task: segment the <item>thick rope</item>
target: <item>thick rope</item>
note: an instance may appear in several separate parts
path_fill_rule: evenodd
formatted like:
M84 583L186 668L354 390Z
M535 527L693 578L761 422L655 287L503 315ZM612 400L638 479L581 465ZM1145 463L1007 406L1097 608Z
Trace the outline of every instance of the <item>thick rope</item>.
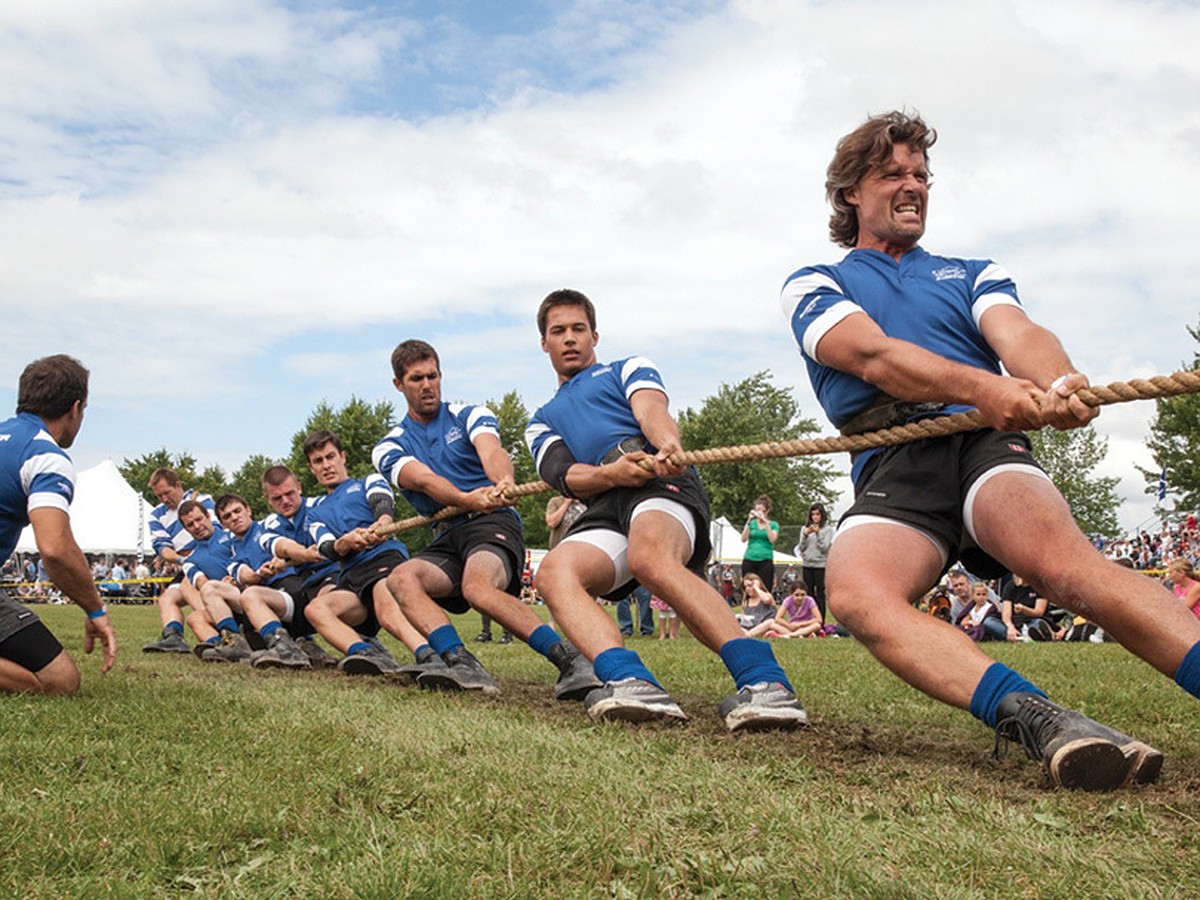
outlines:
M678 465L701 465L732 462L745 462L790 457L861 451L874 448L899 445L926 438L943 436L986 427L981 415L976 409L968 412L927 419L862 434L805 439L677 452L670 456L670 461ZM1076 390L1075 395L1090 408L1137 400L1156 399L1200 392L1200 370L1179 372ZM374 528L380 534L393 534L464 514L469 510L457 507L445 507L433 516L416 516ZM555 490L543 480L515 486L505 494L512 499Z

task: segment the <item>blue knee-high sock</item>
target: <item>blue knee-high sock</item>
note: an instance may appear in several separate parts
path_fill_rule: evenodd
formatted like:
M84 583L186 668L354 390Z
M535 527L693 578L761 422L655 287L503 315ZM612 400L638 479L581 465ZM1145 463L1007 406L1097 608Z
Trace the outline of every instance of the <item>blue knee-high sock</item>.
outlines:
M548 659L551 649L557 644L562 642L561 638L549 625L543 624L536 629L530 636L527 643L534 650Z
M1032 692L1046 697L1044 692L1015 671L999 662L994 662L984 673L972 696L969 707L971 714L988 726L994 728L997 720L997 708L1004 697L1013 692Z
M633 678L648 681L661 688L662 686L643 663L637 653L622 647L612 647L597 655L593 662L593 670L600 681L607 683Z
M361 640L352 643L346 650L346 655L348 656L365 652L371 649L370 645L366 642Z
M1174 675L1175 682L1186 691L1196 697L1200 698L1200 643L1196 643L1187 653Z
M722 660L733 677L738 689L754 684L765 682L777 682L786 686L789 690L794 690L786 675L778 664L772 649L766 641L749 638L735 638L722 645L719 652Z
M278 621L273 621L264 625L259 631L260 636L265 640L275 633L281 627L281 623Z
M230 631L234 633L239 633L240 631L238 624L233 617L228 617L217 623L217 630L221 632L226 631Z
M175 621L171 621L164 627L164 633L173 631L181 635L184 635L184 627L183 623Z
M453 625L448 624L439 627L430 633L427 638L429 644L439 656L451 650L462 647L463 643L461 639Z

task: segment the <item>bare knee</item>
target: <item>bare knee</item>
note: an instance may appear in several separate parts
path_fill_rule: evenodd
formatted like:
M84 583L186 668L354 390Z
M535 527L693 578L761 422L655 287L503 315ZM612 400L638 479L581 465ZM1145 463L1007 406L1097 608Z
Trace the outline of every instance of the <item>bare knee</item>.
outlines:
M67 696L77 692L81 683L81 677L78 668L71 657L64 650L44 667L34 674L44 694L52 696Z

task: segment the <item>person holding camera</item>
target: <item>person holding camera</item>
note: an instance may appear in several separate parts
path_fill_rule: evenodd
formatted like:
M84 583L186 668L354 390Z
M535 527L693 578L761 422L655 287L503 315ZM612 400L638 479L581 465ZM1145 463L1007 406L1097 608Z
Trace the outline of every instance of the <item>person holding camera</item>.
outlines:
M755 499L741 534L742 541L747 544L742 564L742 579L748 574L757 574L768 592L774 590L774 545L779 536L779 524L769 518L772 503L770 497L764 494Z

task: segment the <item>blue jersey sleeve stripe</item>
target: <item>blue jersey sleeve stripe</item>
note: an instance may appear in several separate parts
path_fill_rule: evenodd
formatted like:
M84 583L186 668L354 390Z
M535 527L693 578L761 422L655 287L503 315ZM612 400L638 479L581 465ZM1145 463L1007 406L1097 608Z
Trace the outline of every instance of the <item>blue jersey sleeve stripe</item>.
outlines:
M848 316L857 313L865 313L861 307L849 300L842 300L833 304L805 326L802 337L801 345L805 355L814 360L819 362L819 358L817 353L820 341L830 330Z

